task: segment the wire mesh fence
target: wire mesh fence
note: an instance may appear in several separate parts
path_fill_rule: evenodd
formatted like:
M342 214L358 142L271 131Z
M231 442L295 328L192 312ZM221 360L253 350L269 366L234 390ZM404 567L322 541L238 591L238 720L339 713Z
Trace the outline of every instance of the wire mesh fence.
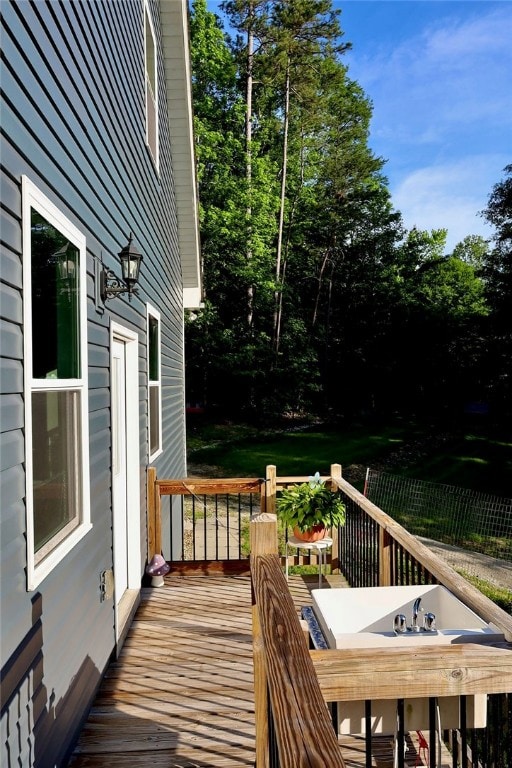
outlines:
M457 569L512 589L512 499L502 498L458 487L403 477L368 469L366 476L364 495L414 535L442 545L439 552ZM460 552L456 557L455 550Z

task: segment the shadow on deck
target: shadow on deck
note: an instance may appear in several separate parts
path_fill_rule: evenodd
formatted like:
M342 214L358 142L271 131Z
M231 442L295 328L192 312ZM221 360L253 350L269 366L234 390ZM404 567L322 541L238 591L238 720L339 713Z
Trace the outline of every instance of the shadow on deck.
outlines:
M165 578L165 587L143 589L141 603L118 659L109 666L69 764L69 768L150 768L242 768L255 765L255 745L251 603L251 584L249 575L179 576L171 574ZM318 586L317 576L290 576L289 586L298 614L303 606L311 604L310 591ZM365 765L364 740L345 739L342 748L347 767ZM382 768L393 765L390 738L375 740L373 765ZM418 765L417 743L410 740L406 765ZM342 576L324 576L323 588L345 586Z

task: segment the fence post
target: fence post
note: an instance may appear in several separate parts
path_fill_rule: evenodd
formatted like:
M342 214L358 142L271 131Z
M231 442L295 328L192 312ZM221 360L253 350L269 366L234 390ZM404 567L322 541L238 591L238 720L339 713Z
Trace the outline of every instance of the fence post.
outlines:
M253 658L254 670L255 719L256 743L256 760L255 765L259 768L269 768L270 763L269 746L269 730L268 687L264 645L262 635L258 607L253 588L252 593ZM250 540L251 560L263 554L278 554L277 523L275 512L276 486L276 467L272 465L266 468L266 480L262 483L260 513L251 519L250 530Z
M339 563L339 536L338 527L333 527L331 534L333 542L331 553L331 574L340 574ZM332 464L330 468L330 472L332 480L340 480L342 476L342 466L339 464Z

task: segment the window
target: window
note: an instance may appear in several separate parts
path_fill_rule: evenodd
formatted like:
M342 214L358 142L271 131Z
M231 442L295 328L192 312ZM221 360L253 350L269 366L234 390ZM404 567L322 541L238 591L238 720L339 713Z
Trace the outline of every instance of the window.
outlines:
M161 362L161 340L160 313L148 306L147 314L148 376L149 445L149 461L154 459L162 452L161 437Z
M156 168L158 169L159 158L158 135L158 89L156 48L154 30L148 6L145 5L144 37L145 43L145 65L146 97L146 142L149 148Z
M27 543L28 589L34 589L90 529L88 442L86 304L86 265L85 238L27 178L23 176L23 249L26 471Z

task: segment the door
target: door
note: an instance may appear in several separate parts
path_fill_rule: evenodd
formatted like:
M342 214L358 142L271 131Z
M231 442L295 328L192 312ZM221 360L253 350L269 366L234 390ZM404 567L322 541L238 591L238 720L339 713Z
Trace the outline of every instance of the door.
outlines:
M132 616L140 596L141 578L141 528L146 512L145 505L141 499L141 460L140 455L138 337L136 333L113 322L111 328L111 390L112 480L112 545L113 553L115 630L117 649L121 647Z
M113 558L115 599L117 607L128 587L128 531L127 480L127 440L126 355L125 342L113 338L112 349L112 456L112 493L113 515Z

